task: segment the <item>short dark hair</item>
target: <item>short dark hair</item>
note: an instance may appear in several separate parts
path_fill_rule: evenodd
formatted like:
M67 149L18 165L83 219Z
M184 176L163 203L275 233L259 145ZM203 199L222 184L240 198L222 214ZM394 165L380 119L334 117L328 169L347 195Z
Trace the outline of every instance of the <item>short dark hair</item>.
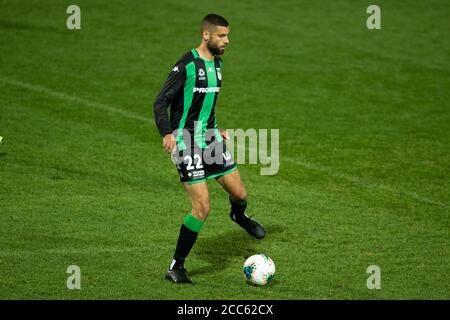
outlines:
M211 25L218 26L222 26L226 27L230 25L229 24L227 20L223 17L219 15L212 13L205 16L202 21L201 27L201 31L202 33L203 29Z

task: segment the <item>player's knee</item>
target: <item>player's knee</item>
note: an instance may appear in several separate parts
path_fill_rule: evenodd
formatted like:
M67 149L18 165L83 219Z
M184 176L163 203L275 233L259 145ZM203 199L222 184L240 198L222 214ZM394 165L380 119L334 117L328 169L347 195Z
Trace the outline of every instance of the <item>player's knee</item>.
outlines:
M237 201L242 201L247 200L247 195L246 190L242 188L243 189L241 189L237 192L234 194L233 195L233 199Z
M193 210L199 219L204 220L208 216L210 209L210 201L205 199L205 200L196 201L194 204Z
M201 210L206 216L209 213L210 209L210 202L208 201L206 201L201 203Z

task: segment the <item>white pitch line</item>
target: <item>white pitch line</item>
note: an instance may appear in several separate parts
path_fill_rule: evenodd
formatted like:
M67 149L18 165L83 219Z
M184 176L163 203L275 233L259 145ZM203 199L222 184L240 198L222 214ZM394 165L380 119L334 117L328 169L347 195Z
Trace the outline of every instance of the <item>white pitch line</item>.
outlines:
M60 248L28 250L20 249L16 250L10 249L5 249L0 252L0 257L16 256L31 255L36 255L51 254L55 255L68 254L93 254L116 253L126 253L150 251L148 247L115 247L111 248L105 247L89 247L87 248ZM153 251L152 255L155 253Z
M293 159L287 158L288 161L299 165L305 168L310 169L316 170L327 174L332 177L347 180L351 182L355 183L359 185L364 185L368 187L375 188L387 191L393 194L398 193L406 195L418 201L429 204L442 207L447 208L447 204L433 200L419 195L414 192L407 191L382 184L373 182L366 179L337 172L332 169L321 166L303 162L304 161Z
M320 165L305 162L300 159L296 159L280 155L280 161L287 161L311 170L316 170L325 173L330 176L334 178L344 179L359 185L382 190L387 191L393 194L397 193L403 194L420 202L445 208L449 208L447 204L430 199L419 195L414 192L406 191L375 182L359 177L348 175ZM256 149L253 145L248 147L251 151L256 152Z
M50 96L90 107L100 110L108 111L109 112L119 114L127 118L137 120L144 122L149 122L151 118L144 117L132 112L127 111L109 106L101 103L96 102L70 95L65 93L55 91L41 86L28 83L16 80L3 77L0 77L0 81L4 82L4 83L36 92L44 93Z

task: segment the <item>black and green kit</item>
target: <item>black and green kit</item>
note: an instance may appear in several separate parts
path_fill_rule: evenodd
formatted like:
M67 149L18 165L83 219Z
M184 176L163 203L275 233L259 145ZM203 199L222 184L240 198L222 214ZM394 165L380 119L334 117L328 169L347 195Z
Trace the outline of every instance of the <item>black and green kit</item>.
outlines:
M234 161L226 150L225 143L218 129L215 113L215 107L222 81L222 59L216 55L212 61L200 57L196 50L192 49L181 58L174 66L155 101L154 106L155 121L161 136L172 133L175 135L180 159L184 162L177 164L181 182L192 183L203 181L210 178L217 177L232 171L236 168ZM202 162L204 156L202 151L210 146L211 142L221 145L224 162L219 161L212 164ZM170 117L166 111L170 105ZM194 150L200 149L200 152Z

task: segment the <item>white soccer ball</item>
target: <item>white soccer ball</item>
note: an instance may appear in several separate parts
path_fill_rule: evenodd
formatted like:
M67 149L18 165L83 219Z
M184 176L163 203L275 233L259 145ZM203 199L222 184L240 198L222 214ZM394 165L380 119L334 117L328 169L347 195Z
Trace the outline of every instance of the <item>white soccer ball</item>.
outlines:
M243 272L247 282L254 285L260 286L264 286L271 282L275 274L275 264L271 258L264 254L256 254L249 257L245 262L243 268Z

